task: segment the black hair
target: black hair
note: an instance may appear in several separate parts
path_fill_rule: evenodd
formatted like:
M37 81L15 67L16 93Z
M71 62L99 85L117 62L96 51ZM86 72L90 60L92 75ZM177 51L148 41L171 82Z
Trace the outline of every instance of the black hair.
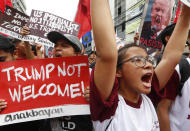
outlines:
M35 56L37 56L36 45L31 45L32 49L32 51L33 51Z
M15 44L19 43L20 41L21 43L21 40L14 38L16 39L12 39L12 43Z
M117 69L121 67L122 63L122 62L125 58L126 53L128 49L132 47L136 47L141 48L145 50L145 53L146 51L147 53L146 48L140 46L133 43L129 44L124 45L124 47L120 48L118 51L118 56L117 65Z
M183 52L183 56L188 57L190 54L189 52L185 52L184 54Z
M160 38L164 46L166 46L167 43L165 39L166 36L171 36L173 32L176 25L176 23L172 24L168 26L162 31L158 37L159 38Z
M2 51L9 53L13 56L15 48L15 46L11 46L10 48L2 49L0 49L0 50L4 50Z
M91 51L89 55L88 56L89 58L91 54L95 54L96 56L96 51Z

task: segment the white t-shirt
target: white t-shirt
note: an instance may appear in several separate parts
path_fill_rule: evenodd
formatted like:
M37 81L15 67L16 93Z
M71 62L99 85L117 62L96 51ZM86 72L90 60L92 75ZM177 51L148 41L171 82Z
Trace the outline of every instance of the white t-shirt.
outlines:
M189 131L190 129L190 77L184 84L184 85L181 91L182 95L181 98L178 94L176 97L169 111L170 126L171 130L172 131ZM179 78L178 82L179 82L181 77L179 69L179 64L176 68L176 70L179 76ZM190 64L190 60L188 57L187 59Z

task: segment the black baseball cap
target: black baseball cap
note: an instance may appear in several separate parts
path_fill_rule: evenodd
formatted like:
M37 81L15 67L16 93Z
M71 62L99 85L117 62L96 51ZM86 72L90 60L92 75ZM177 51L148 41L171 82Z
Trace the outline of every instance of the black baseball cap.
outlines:
M56 42L59 40L63 40L61 39L68 41L72 46L75 50L75 52L81 52L82 48L82 45L78 38L78 37L68 34L62 34L56 31L51 31L53 32L49 32L47 36L48 39L52 42L56 44Z
M14 44L13 44L7 36L0 34L0 49L5 50L13 48L15 48Z

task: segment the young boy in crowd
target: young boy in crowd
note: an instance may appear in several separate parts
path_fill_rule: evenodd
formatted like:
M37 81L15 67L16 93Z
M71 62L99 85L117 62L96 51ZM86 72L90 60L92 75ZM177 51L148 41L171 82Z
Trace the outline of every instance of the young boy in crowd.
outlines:
M158 91L162 90L172 74L176 65L179 61L183 52L190 24L190 8L184 5L179 19L175 29L167 45L160 63L154 70L155 61L149 56L147 54L146 50L136 45L128 45L124 47L117 52L115 36L113 25L109 9L108 0L91 0L91 6L92 24L97 55L95 68L92 72L90 92L90 102L91 116L93 121L93 125L96 131L159 131L159 125L157 116L153 105L150 99L144 94L149 94L151 90ZM103 18L104 22L101 21Z

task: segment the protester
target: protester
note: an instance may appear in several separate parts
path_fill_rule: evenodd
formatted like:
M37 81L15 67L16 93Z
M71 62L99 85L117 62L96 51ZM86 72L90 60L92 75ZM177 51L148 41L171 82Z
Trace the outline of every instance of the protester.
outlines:
M0 34L0 62L14 61L12 60L14 60L14 56L13 55L15 47L6 36ZM7 107L7 102L5 100L1 99L0 100L0 112L5 108Z
M0 62L11 61L15 60L14 59L13 54L15 47L6 36L0 34Z
M91 131L92 129L92 124L91 120L90 115L80 115L76 116L64 116L62 117L45 120L40 130L41 131L66 131L64 130L71 131ZM80 56L82 51L82 45L77 37L69 34L62 34L58 32L54 31L48 33L47 37L51 42L55 44L54 46L53 53L53 58L61 57L74 56ZM23 32L22 30L23 35L27 35L30 34L30 31L28 27L23 27ZM88 96L83 97L87 100L89 100Z
M95 66L96 60L96 53L97 52L93 51L89 54L88 61L89 59L89 67L92 68Z
M53 52L53 56L54 58L58 57L75 56L81 55L82 46L79 40L76 36L74 36L67 34L64 35L59 33L55 31L51 31L53 32L48 33L47 37L51 42L55 43L54 49ZM51 131L66 131L64 130L71 131L92 131L92 125L90 115L79 115L77 116L65 116L57 118L49 119L51 120L46 120L46 126L44 126L44 130L49 130L47 125L50 124Z
M15 54L16 61L17 60L21 60L30 59L34 59L34 54L32 50L32 46L28 43L30 42L25 42L21 40L17 39L13 39L13 41L12 41L15 45L16 49L14 54Z
M175 29L166 47L161 61L155 70L153 70L154 61L149 57L144 49L134 45L128 45L123 48L117 53L114 30L109 8L108 0L91 0L91 6L92 24L97 55L95 68L92 72L90 92L90 102L91 116L93 121L93 125L96 131L127 131L144 131L159 130L159 126L157 116L154 108L149 98L145 95L151 92L151 85L153 90L158 91L164 88L164 87L171 75L183 52L190 24L190 8L184 6ZM101 22L102 18L105 22Z
M139 44L139 34L140 33L136 32L134 38L134 44Z
M15 47L13 43L9 40L9 38L3 35L0 35L0 62L4 62L13 61L15 60L13 53L14 54ZM2 126L0 126L0 131L10 131L14 130L23 131L38 131L40 126L43 123L39 123L42 121L34 121L30 122L26 122L14 124ZM0 98L0 115L2 111L9 106L7 102L3 99Z
M188 78L190 75L190 67L189 62L190 64L190 58L187 58L189 54L188 50L187 55L187 57L184 52L180 62L176 67L174 72L169 81L166 85L165 91L165 95L162 99L158 105L157 111L160 124L160 127L161 131L186 131L189 129L190 125L188 115L190 114L188 113L189 107L189 95L190 91L189 89L190 87L188 83L190 82ZM159 36L163 42L164 46L166 46L171 36L176 25L177 24L171 24L164 29ZM186 78L186 74L187 75L186 79L182 76L185 76ZM188 42L186 42L186 45L188 45ZM178 113L181 112L180 114Z

